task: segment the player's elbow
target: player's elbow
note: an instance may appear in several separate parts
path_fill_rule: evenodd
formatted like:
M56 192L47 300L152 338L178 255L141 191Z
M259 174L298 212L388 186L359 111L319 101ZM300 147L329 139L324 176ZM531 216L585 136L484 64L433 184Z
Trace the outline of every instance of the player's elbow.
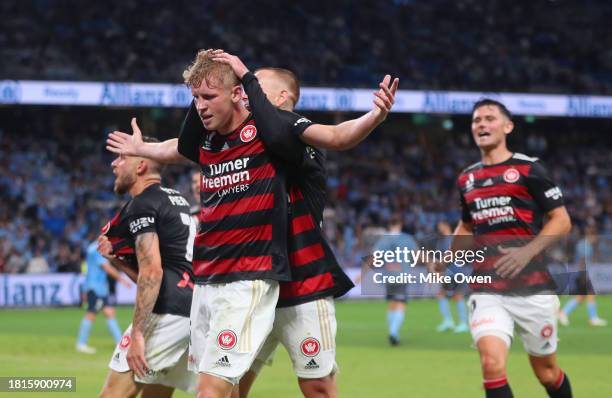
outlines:
M559 228L561 236L562 235L567 235L571 231L572 225L571 219L565 208L562 208L562 210L558 211L555 218L556 218Z

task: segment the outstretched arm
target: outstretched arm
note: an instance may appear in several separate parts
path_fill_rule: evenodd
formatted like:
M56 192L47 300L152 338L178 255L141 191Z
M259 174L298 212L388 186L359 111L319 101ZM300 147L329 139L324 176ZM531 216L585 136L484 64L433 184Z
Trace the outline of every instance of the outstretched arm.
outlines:
M137 123L136 118L132 118L131 122L133 133L129 134L119 131L115 131L110 134L106 142L107 144L106 149L114 153L122 155L146 157L164 163L177 163L184 162L188 160L178 152L178 139L176 138L157 143L143 142L142 133Z
M399 82L398 78L391 80L391 76L387 74L379 86L379 90L374 93L374 108L363 116L335 125L312 124L307 127L301 136L303 142L321 149L344 150L352 148L364 139L380 124L385 120L393 105ZM226 53L221 50L213 50L214 60L230 65L237 77L243 80L249 71L242 61L236 56ZM249 101L254 111L259 107L268 111L272 106L264 95L259 95L261 89L257 83L259 91L254 91L250 84L253 79L249 79L245 84L245 89L249 97ZM253 98L255 102L251 103L251 93L258 93L257 98ZM262 101L266 101L265 106L257 103Z

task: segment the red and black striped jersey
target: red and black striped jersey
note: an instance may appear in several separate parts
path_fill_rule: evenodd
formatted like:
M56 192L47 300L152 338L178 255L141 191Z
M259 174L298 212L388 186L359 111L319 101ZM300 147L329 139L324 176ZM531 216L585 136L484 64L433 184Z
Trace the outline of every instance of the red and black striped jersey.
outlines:
M200 164L202 177L201 186L201 203L199 232L195 241L193 261L193 270L197 283L226 283L240 280L269 279L282 281L290 279L287 255L287 218L286 177L284 165L266 149L255 121L250 116L234 131L225 135L205 130L192 104L179 139L179 153Z
M249 73L243 77L243 82L257 125L266 125L264 143L272 150L279 153L288 164L288 182L290 202L289 209L289 226L288 249L292 278L291 282L280 283L279 307L297 305L328 296L340 297L349 291L354 285L339 265L325 238L321 227L326 193L326 183L325 156L321 151L304 144L299 137L312 122L298 114L277 109L268 101L254 75Z
M193 243L196 232L195 222L189 213L189 203L178 191L163 187L159 184L154 184L147 187L144 191L127 202L122 208L102 230L113 246L113 253L132 267L137 271L138 267L135 252L136 237L142 233L153 232L158 235L159 247L161 257L163 273L162 282L157 300L154 307L153 312L159 314L173 314L188 317L190 313L193 283L193 276L191 268L191 262Z
M538 160L516 152L506 161L493 165L485 165L480 162L468 167L459 175L458 179L463 221L472 224L473 232L477 248L486 249L485 261L474 264L474 274L492 277L492 283L482 284L475 283L470 286L475 291L491 291L516 294L549 290L554 290L555 286L551 276L547 269L543 254L536 256L526 268L514 279L505 279L498 276L492 266L502 256L497 246L514 247L525 245L542 230L544 216L553 209L563 205L562 191L552 181L548 173Z

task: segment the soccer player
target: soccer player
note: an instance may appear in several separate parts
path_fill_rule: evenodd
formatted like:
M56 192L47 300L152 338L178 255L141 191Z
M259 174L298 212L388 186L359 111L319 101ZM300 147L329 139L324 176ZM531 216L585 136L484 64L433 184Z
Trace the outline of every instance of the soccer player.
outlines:
M575 292L581 293L567 302L559 314L559 322L565 326L569 326L569 316L578 305L586 299L587 303L586 306L590 325L599 327L607 325L607 320L598 317L595 297L595 293L588 277L587 265L591 263L593 255L593 246L596 242L597 238L597 229L595 224L585 227L585 237L577 242L575 249L575 261L578 265L579 271L576 281Z
M124 269L137 283L137 292L132 324L127 329L116 348L109 365L110 369L101 397L136 396L146 383L143 395L151 397L170 397L175 388L194 393L197 379L187 368L189 340L189 313L191 305L193 278L191 267L193 243L196 232L195 224L189 213L189 203L178 191L161 186L161 164L152 160L133 156L120 155L111 164L115 177L114 190L118 195L129 194L131 199L103 229L103 234L99 238L99 252L120 269ZM145 136L145 141L152 142L157 141Z
M437 326L436 331L443 332L451 330L455 333L465 333L469 331L467 320L467 309L464 297L464 293L467 288L465 283L461 284L453 281L442 285L436 297L439 305L439 310L442 316L443 320L441 324ZM437 223L437 228L439 235L439 240L437 244L437 249L442 251L449 250L452 237L452 230L450 225L445 221L441 221ZM459 321L456 326L450 310L448 297L452 297L455 302ZM449 267L445 275L452 275L457 269Z
M472 136L481 153L481 161L465 169L458 178L462 211L462 218L456 229L452 245L453 251L471 247L468 241L489 243L484 261L473 263L473 274L491 277L491 283L474 283L470 286L474 292L469 299L471 333L479 352L487 398L513 397L506 375L506 365L509 348L516 325L534 373L551 398L566 398L572 396L569 378L559 367L555 354L557 346L557 328L556 324L559 301L554 292L555 286L541 254L543 250L568 233L571 227L571 222L563 202L561 190L551 181L546 170L538 160L522 154L509 152L505 139L514 129L510 113L502 102L484 98L474 104L472 118Z
M87 311L81 323L76 344L76 351L91 354L96 352L95 348L88 346L87 342L92 325L95 320L98 311L102 310L106 320L107 326L116 344L118 344L121 338L121 331L117 323L115 316L115 297L109 291L109 281L107 276L116 280L128 287L132 284L120 275L117 269L110 265L108 261L101 255L97 251L97 241L93 241L87 246L86 253L87 272L84 285L84 289L87 297Z
M400 344L400 338L399 333L405 317L405 309L408 296L407 283L388 283L385 285L386 291L386 299L388 303L387 317L387 321L389 333L389 342L392 346L396 346ZM395 215L390 219L387 234L383 236L376 242L374 250L387 252L394 251L398 248L412 250L417 250L417 245L413 237L403 232L403 223L400 215ZM399 274L405 271L405 267L409 267L410 263L386 263L385 270L392 273Z
M194 95L194 110L200 116L198 120L187 117L179 140L142 148L140 154L168 161L178 161L183 156L201 165L203 175L201 196L202 208L200 219L202 227L197 239L193 265L197 283L192 310L191 367L200 373L199 393L204 396L227 397L240 378L249 368L271 329L279 293L278 281L289 281L289 263L285 233L287 217L285 177L289 171L288 159L294 160L302 156L302 145L295 136L279 135L273 132L285 131L293 125L295 133L319 141L322 147L350 146L359 142L384 120L392 105L397 79L389 89L390 77L386 77L382 106L357 119L343 123L345 131L340 132L337 126L316 125L296 115L282 126L275 126L277 115L262 115L257 123L242 104L240 81L229 66L213 61L210 51L201 51L184 76ZM192 127L196 122L204 125L203 134ZM109 141L109 150L122 151L115 146ZM265 123L270 116L272 128ZM258 329L250 327L257 322Z

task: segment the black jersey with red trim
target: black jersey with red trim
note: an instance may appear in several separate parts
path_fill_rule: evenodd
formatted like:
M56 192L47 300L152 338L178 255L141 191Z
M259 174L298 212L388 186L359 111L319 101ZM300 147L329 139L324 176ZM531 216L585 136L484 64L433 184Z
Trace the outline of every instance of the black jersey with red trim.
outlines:
M329 296L339 297L349 291L354 285L339 265L333 252L327 242L321 227L326 195L326 180L325 157L321 150L305 145L299 137L312 122L298 114L275 108L267 99L253 73L248 73L242 79L254 117L260 126L267 126L263 139L266 146L283 158L288 164L288 183L290 203L289 210L289 231L288 248L292 277L292 282L281 282L278 306L282 307L300 304Z
M191 263L193 243L196 233L196 223L190 215L188 202L178 191L163 187L159 184L152 184L141 193L128 201L114 218L101 230L109 239L113 246L113 253L137 270L138 268L135 252L135 242L138 235L150 232L156 233L158 237L163 273L162 281L158 297L152 312L159 314L171 314L189 317L190 312L193 286L193 274L191 268Z
M202 174L200 223L194 246L193 270L197 283L226 283L242 280L267 279L282 281L290 280L287 251L287 226L286 169L283 161L268 150L261 139L262 131L250 115L235 131L224 135L204 129L193 103L184 122L178 145L179 152L200 165Z
M495 263L502 255L498 250L498 246L509 247L516 247L524 245L536 236L542 229L544 216L550 211L563 205L562 191L552 181L547 171L537 159L515 152L507 161L493 165L485 165L480 162L465 169L458 178L463 221L472 225L476 246L486 250L485 260L480 263L474 262L474 275L490 276L493 283L474 283L469 286L475 291L490 291L515 294L536 292L555 289L555 285L549 272L543 254L537 255L519 275L512 279L505 279L498 276L493 267Z

